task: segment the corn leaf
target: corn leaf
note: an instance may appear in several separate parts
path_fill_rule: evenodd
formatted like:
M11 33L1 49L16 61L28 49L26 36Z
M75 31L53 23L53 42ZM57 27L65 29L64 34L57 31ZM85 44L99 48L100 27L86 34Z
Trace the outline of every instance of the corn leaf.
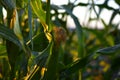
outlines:
M66 11L73 19L76 26L76 31L78 39L78 45L79 43L78 49L79 47L78 51L79 53L79 57L83 57L84 55L84 47L83 34L82 27L79 22L78 19L72 12L69 8L68 6L63 6L65 5L62 6Z
M46 15L42 8L41 0L31 0L31 6L36 15L37 15L42 23L45 23Z
M69 76L74 73L80 69L84 68L89 62L90 56L88 56L84 58L76 61L66 66L66 69L65 67L62 71L61 69L60 75L60 78L64 78Z
M44 10L42 8L41 0L31 0L31 6L33 10L34 13L35 11L35 13L38 17L39 18L42 25L44 29L45 34L47 38L49 41L50 43L52 39L52 37L48 30L48 26L45 21L46 21L46 14Z
M4 57L7 57L6 48L6 46L4 45L0 45L0 59Z
M105 48L97 50L97 53L106 55L109 54L113 53L113 54L118 51L120 50L120 44L110 47Z
M21 48L21 45L17 37L12 30L9 29L5 26L1 24L0 25L0 35L6 39L12 42Z
M3 15L2 10L2 6L0 4L0 23L3 22Z
M16 10L14 10L15 16L14 18L13 16L13 22L14 20L13 24L14 22L14 29L13 30L15 34L18 38L22 46L22 48L25 52L26 51L23 38L22 34L19 23L18 14Z
M47 47L49 42L48 41L44 33L39 33L39 34L34 36L32 40L33 40L33 51L37 52L41 52L42 51ZM30 42L29 41L27 44L30 45L31 48Z
M32 30L32 11L30 3L30 0L27 2L29 2L28 7L28 25L30 30L29 35L29 37L31 41L32 50L33 50L33 46L32 33L33 33Z
M34 75L35 77L40 68L45 67L48 62L49 58L48 58L51 52L51 48L53 44L52 42L48 44L50 45L46 46L48 47L46 48L42 51L41 52L37 52L38 56L37 54L34 58L34 60L37 65L35 69L28 75L28 78L27 76L25 80L33 79L34 77ZM41 75L41 79L43 76L44 75Z

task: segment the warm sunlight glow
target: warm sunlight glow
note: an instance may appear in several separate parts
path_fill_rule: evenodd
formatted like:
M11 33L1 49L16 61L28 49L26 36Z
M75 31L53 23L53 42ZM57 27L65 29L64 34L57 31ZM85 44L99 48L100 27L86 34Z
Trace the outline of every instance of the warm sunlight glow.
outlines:
M3 18L5 19L7 17L7 13L5 9L5 8L2 9L3 13Z

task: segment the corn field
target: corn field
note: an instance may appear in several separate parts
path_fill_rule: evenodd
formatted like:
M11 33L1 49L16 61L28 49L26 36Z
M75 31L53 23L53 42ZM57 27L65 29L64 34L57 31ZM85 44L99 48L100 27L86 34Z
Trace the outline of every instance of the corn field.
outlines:
M120 23L120 0L113 0L119 8L114 8L108 5L110 0L104 0L104 3L100 4L95 3L96 0L90 0L86 3L78 2L80 3L74 3L80 0L76 0L73 3L69 0L68 4L59 5L51 4L50 0L43 1L41 0L0 0L0 80L120 80L120 28L119 30ZM81 24L78 17L72 13L75 7L89 7L88 11L91 15L92 10L95 14L95 19L90 16L86 25ZM100 17L101 14L104 9L112 11L112 16L111 14L110 18L108 25L105 20ZM93 21L101 21L101 23L104 27L103 29L91 28L88 24ZM67 19L70 15L75 24L75 29L70 29L72 28L67 27ZM112 23L116 16L119 17L118 23ZM6 11L8 15L5 19L4 16L3 7ZM98 12L95 7L96 7L100 10ZM61 12L58 10L64 10ZM61 15L61 17L58 16Z

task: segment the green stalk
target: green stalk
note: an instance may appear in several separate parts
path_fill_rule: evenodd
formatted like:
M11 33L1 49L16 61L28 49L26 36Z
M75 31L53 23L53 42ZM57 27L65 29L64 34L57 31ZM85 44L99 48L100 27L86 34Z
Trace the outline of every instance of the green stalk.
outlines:
M54 42L52 48L51 53L48 58L47 65L46 63L47 69L47 71L46 71L44 76L42 80L56 80L57 74L56 76L57 71L58 57L59 53L58 55L59 51L58 50L59 46L58 48ZM49 31L50 29L50 0L47 0L46 14L46 23L48 26Z
M47 66L47 72L46 70L45 75L43 79L41 80L56 80L57 76L57 69L58 63L58 59L59 53L58 55L59 51L58 48L54 43L52 49L52 53L49 57L49 60Z
M46 13L46 25L47 23L49 30L50 28L50 0L47 0Z

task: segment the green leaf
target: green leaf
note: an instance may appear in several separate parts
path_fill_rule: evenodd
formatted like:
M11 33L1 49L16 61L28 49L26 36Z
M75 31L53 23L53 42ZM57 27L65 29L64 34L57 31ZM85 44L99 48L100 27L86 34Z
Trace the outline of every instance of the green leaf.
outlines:
M78 39L79 49L78 48L79 53L79 57L83 57L84 55L84 43L83 34L82 27L79 22L77 17L72 13L71 9L67 6L62 5L64 6L62 6L66 11L73 19L76 26L76 31Z
M69 76L77 71L78 71L86 66L89 62L90 56L88 56L84 58L76 61L68 65L67 65L65 69L61 70L60 74L60 78L64 78Z
M9 10L9 13L11 13L15 7L14 1L12 0L0 0L0 3L3 7L4 5L4 7L8 12ZM11 14L9 14L7 14L9 15Z
M16 55L17 58L15 63L15 67L16 73L18 71L19 72L18 75L19 77L17 78L21 79L27 75L28 71L27 67L28 69L28 57L26 57L26 55L24 51L21 51L17 57Z
M27 2L29 2L28 7L28 25L30 30L29 35L31 42L32 49L33 51L33 46L32 33L32 11L30 3L30 0Z
M8 75L10 72L10 66L8 61L8 57L6 55L6 58L0 59L1 67L2 73L0 73L4 76L0 79L6 79L6 80L11 78L7 78L10 77Z
M120 1L119 0L115 0L115 2L119 5L120 5Z
M42 23L45 23L46 15L44 10L43 12L41 0L31 0L31 6L36 15L37 15Z
M28 0L14 0L14 3L16 3L16 7L19 9L21 9L25 8L28 4Z
M103 24L106 30L108 30L108 26L109 27L102 18L101 21Z
M3 22L3 15L2 8L3 8L0 4L0 23Z
M4 45L0 45L0 58L7 57L7 55L6 52L7 54L6 50L6 46Z
M15 13L15 17L12 18L13 21L14 21L14 24L13 25L14 25L14 27L13 30L16 36L17 36L22 46L22 49L26 52L25 44L24 44L24 40L23 40L22 32L21 32L20 25L19 25L19 18L18 18L18 13L17 13L17 10L14 10L14 12L13 13ZM15 21L14 21L15 20Z
M95 35L96 36L96 40L97 38L101 43L101 45L110 46L110 44L107 40L106 38L109 38L105 36L107 34L106 31L95 29L84 28L85 30Z
M118 51L120 50L120 44L110 47L105 48L97 50L97 53L106 55L109 54L113 53L113 54Z
M19 41L17 37L12 30L9 29L5 26L1 24L0 25L0 35L6 39L12 42L21 48L21 43Z
M44 29L45 34L47 38L49 41L50 43L52 39L52 35L49 33L48 28L48 24L46 24L45 20L46 22L46 14L44 10L42 9L42 5L41 0L31 0L31 6L33 10L34 13L35 11L35 13L38 17L39 18L42 25Z
M33 58L33 62L35 61L37 65L38 66L34 69L33 70L28 76L26 79L27 80L33 79L34 77L35 75L36 77L37 72L41 69L39 68L45 67L48 62L49 58L48 58L50 54L51 56L50 52L51 54L51 48L53 44L52 42L48 44L50 45L46 46L48 47L43 50L43 51L36 53L39 55L35 55L34 60ZM41 79L43 76L44 75L41 75ZM34 64L35 63L33 63L33 64ZM39 73L39 75L40 75L40 74ZM39 76L38 75L38 77L39 77Z
M111 25L114 19L117 14L117 11L114 11L111 16L109 23L109 25Z
M33 40L33 51L37 52L41 52L42 51L47 47L49 42L48 41L46 37L44 32L42 32L34 36L32 40ZM26 44L30 45L31 48L30 41Z
M23 8L24 6L24 2L26 1L22 0L14 0L16 4L17 8Z
M39 62L45 58L46 60L47 58L50 54L52 45L54 44L52 42L48 44L50 45L46 46L48 47L46 48L41 52L38 53L38 55L35 60L36 60L36 63L40 65L39 63L41 63Z
M51 47L52 51L51 49L50 54L47 60L46 67L47 67L47 71L46 71L44 76L42 80L56 80L57 75L55 74L57 74L58 62L59 50L58 49L60 48L53 43L53 46ZM52 75L51 73L52 71Z

